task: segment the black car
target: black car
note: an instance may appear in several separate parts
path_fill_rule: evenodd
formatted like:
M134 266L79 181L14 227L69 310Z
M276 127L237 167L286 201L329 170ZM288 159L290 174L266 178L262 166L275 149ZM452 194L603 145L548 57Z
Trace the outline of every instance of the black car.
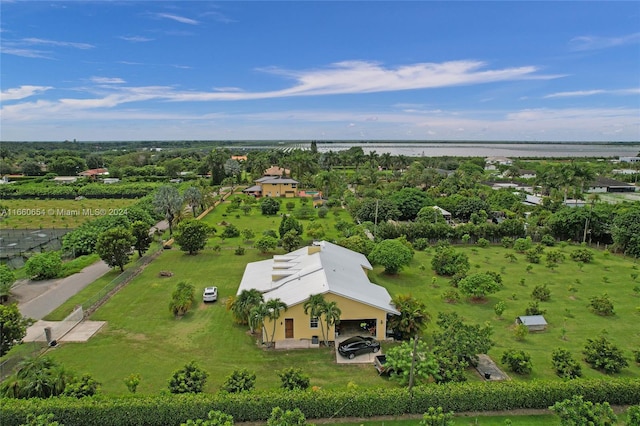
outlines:
M354 337L349 338L339 344L338 351L342 356L352 359L357 355L371 352L376 353L380 350L380 343L375 339L371 337L354 336Z

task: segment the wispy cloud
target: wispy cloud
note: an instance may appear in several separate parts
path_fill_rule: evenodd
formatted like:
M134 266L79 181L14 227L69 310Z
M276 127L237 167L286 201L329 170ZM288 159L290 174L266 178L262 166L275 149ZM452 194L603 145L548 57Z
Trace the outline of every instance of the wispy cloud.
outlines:
M189 18L173 14L165 13L155 13L152 15L158 18L168 19L185 24L194 25L199 25L200 23L199 21Z
M640 32L630 34L618 37L583 36L576 37L570 40L569 46L572 50L579 51L604 49L618 46L640 42Z
M63 41L51 40L36 38L27 38L20 40L24 43L30 45L45 45L63 47L68 47L80 49L85 50L94 48L95 46L91 44L86 43L72 42Z
M119 36L120 39L131 42L149 42L155 40L155 39L147 37L139 36Z
M3 101L22 99L26 98L39 93L41 93L53 88L49 86L42 86L24 85L17 88L13 88L5 90L0 93L0 99Z
M34 49L24 48L18 47L14 47L5 44L4 46L0 46L0 53L11 55L29 58L54 59L50 52Z
M202 14L201 16L206 17L211 17L216 21L218 22L227 24L228 23L233 23L238 22L235 20L230 18L226 15L220 12L216 11L210 11Z
M90 78L91 81L98 84L122 84L126 83L126 81L120 78L100 77L95 76Z
M630 89L625 89L607 90L601 89L587 90L575 91L559 92L546 95L542 98L554 98L577 97L582 97L605 94L620 95L636 95L640 94L640 88L632 88Z

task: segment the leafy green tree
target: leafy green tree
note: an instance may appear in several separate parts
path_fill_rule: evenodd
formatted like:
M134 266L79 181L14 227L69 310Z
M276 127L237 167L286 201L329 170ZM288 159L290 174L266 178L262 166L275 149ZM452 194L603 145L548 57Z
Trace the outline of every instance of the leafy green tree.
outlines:
M253 230L249 228L245 228L241 230L241 234L244 242L250 241L253 237L254 239L255 234Z
M43 174L41 166L36 161L26 160L20 164L20 168L22 173L26 176L39 176Z
M323 294L315 294L310 296L304 304L303 307L305 315L309 315L311 319L312 318L317 318L322 335L322 338L325 343L327 343L327 339L325 335L325 329L323 325L323 315L327 302Z
M582 376L582 368L580 364L572 355L568 350L561 348L555 348L552 353L552 364L558 376L564 379L574 379Z
M605 336L601 336L593 339L588 339L582 352L585 356L585 360L593 369L601 370L608 374L618 373L624 368L628 367L629 364L622 351L619 347L612 343Z
M541 301L546 301L550 300L551 296L551 293L546 283L545 285L537 285L532 292L531 296L534 300Z
M609 316L614 315L614 306L607 293L590 298L589 309L593 312L599 315L604 316Z
M183 196L184 201L191 207L193 217L196 218L196 212L198 207L202 204L203 196L201 190L194 186L191 186L186 189Z
M154 208L158 213L162 214L167 221L169 226L169 231L170 235L173 235L173 227L174 221L181 211L183 203L183 199L176 188L168 185L165 185L158 188L154 196L153 203Z
M134 373L132 373L123 380L126 386L130 393L135 394L140 383L141 379L141 378L140 374Z
M381 223L390 220L396 220L402 215L394 201L384 199L380 200L372 199L365 199L357 204L353 210L354 218L362 222Z
M280 202L274 198L266 197L261 200L260 205L262 215L275 215L280 209Z
M100 383L95 380L90 374L86 373L78 379L76 379L67 384L63 393L64 396L67 396L79 398L95 395L99 389Z
M348 249L368 256L375 247L375 243L369 239L365 237L358 235L352 235L352 236L338 240L337 244Z
M614 219L611 231L614 243L621 248L621 250L627 254L637 258L640 257L640 207L634 205L622 212Z
M28 277L34 280L42 280L56 278L60 273L62 269L62 260L59 252L55 251L40 253L29 258L25 264L25 271Z
M200 419L194 420L190 419L185 423L183 423L179 426L234 426L234 421L233 416L227 414L217 410L213 410L209 411L208 416L206 420Z
M329 332L330 328L340 323L340 317L342 312L335 301L331 301L326 303L323 307L321 311L325 318L325 338L328 340ZM328 342L329 341L325 341L325 346L328 346Z
M27 328L35 322L33 319L23 317L18 308L17 302L7 305L0 304L0 357L5 355L14 346L21 343L23 338L26 336Z
M211 229L207 224L198 220L189 220L179 223L175 238L175 242L179 245L181 250L186 252L190 255L195 255L204 248L207 242L207 239Z
M233 393L246 392L251 391L255 387L256 375L254 372L249 372L249 370L245 368L238 370L234 370L225 380L224 384L222 388L229 393Z
M14 272L6 265L0 265L0 303L3 303L7 301L10 295L11 289L16 280Z
M284 235L281 240L282 246L285 252L291 252L297 249L301 246L302 242L300 235L295 230L291 230Z
M99 235L96 245L96 251L103 261L112 267L119 267L120 271L124 271L124 265L129 262L131 254L131 248L136 242L135 238L129 230L122 227L118 227L110 229Z
M386 356L386 362L385 366L392 372L392 377L398 380L404 386L409 385L411 377L411 373L413 368L413 378L415 382L421 382L426 383L430 377L437 374L438 366L433 355L424 339L415 341L413 337L409 341L405 341L388 349Z
M501 287L491 275L484 273L475 273L466 277L459 281L458 287L462 294L475 299L484 299L487 294L491 294L499 291Z
M48 170L60 176L76 176L80 171L86 170L87 166L83 158L72 156L59 156L51 161L48 165Z
M183 281L182 281L177 284L176 288L172 294L172 298L168 307L175 317L181 317L185 315L191 307L195 299L195 290L193 284Z
M594 404L590 401L584 401L583 395L575 395L570 399L566 399L560 402L556 402L553 406L549 407L560 418L561 426L580 426L584 425L603 426L616 425L617 418L610 406L607 402Z
M208 168L211 173L211 185L220 185L225 178L226 174L224 167L226 161L230 158L230 154L228 150L224 149L218 149L216 148L211 151L207 157L206 161Z
M271 236L265 235L258 239L254 242L254 246L258 249L263 253L266 253L273 250L277 247L278 243L278 239Z
M369 258L371 262L384 266L386 274L397 274L402 268L410 263L413 258L413 252L409 247L399 240L395 239L396 240L384 240L377 244L371 252Z
M572 251L570 255L571 259L577 262L586 263L592 263L594 255L593 251L585 247L582 247Z
M305 390L309 387L310 383L310 379L308 375L304 374L300 368L295 368L291 367L283 370L277 372L277 373L281 380L281 387L286 390Z
M462 273L463 274L467 272L470 267L468 257L467 255L454 249L450 245L444 244L436 246L436 250L431 263L433 269L438 275L449 276Z
M279 407L273 407L271 414L267 421L267 426L313 426L306 422L306 418L302 412L298 407L293 410L283 410Z
M410 295L397 295L392 299L392 303L401 315L394 315L389 318L389 327L401 336L406 337L414 336L421 333L424 328L431 319L427 311L427 305Z
M142 221L137 221L132 224L131 232L135 240L133 246L138 252L139 257L142 257L144 253L148 250L153 240L153 239L150 233L148 224Z
M520 375L526 375L531 373L532 370L531 355L521 350L510 349L503 352L501 360L502 363L508 366L509 369L513 372Z
M221 235L221 237L225 239L228 238L234 238L240 236L240 231L234 224L230 223L228 224L227 224L223 231Z
M640 426L640 405L632 405L634 406L630 406L627 410L627 420L626 425L629 426Z
M174 394L195 393L201 393L204 389L208 375L208 373L199 367L195 361L191 361L180 369L174 371L168 382L169 391Z
M406 187L400 190L395 192L390 195L389 199L396 204L397 207L400 212L400 215L398 219L403 221L415 219L422 208L432 203L432 201L426 193L419 189L414 187L410 188Z
M294 231L297 232L297 235L302 235L303 231L303 226L294 218L290 216L283 216L279 228L279 234L282 239L286 233L290 231Z
M477 354L486 354L494 344L491 338L493 331L492 327L488 324L480 325L472 325L466 324L460 316L455 313L439 313L437 323L440 328L440 331L435 332L433 336L435 348L440 348L441 352L449 355L454 362L464 361L471 365L477 365L478 360Z

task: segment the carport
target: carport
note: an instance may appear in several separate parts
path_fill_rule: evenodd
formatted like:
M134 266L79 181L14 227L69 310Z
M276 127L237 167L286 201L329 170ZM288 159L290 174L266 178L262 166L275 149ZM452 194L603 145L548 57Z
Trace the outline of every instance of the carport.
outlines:
M371 318L369 319L353 319L345 320L341 319L340 323L336 327L336 341L343 340L348 337L360 335L364 336L369 335L376 336L376 318Z

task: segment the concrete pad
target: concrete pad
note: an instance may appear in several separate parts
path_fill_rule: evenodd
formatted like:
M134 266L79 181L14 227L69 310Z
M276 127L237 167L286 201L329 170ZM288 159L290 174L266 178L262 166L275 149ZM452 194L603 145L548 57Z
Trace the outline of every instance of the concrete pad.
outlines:
M340 355L336 349L336 360L338 364L369 364L373 365L374 363L375 356L382 355L382 351L378 351L377 353L367 353L355 356L353 359L349 359Z
M106 321L82 321L69 330L64 328L62 321L48 321L40 320L27 329L27 333L23 341L26 342L47 342L44 329L48 327L52 329L52 339L61 342L85 342L102 328Z
M83 321L76 326L68 333L59 340L62 342L86 342L102 328L106 323L106 321Z

